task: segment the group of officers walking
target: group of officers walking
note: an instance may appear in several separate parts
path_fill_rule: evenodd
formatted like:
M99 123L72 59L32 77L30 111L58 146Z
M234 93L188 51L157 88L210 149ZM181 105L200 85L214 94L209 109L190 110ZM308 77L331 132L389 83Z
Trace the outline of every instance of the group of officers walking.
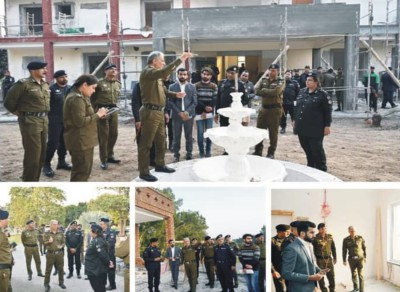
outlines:
M82 263L86 264L84 272L92 287L94 292L102 292L110 290L116 290L115 276L116 260L116 255L123 259L128 273L125 274L125 291L129 292L129 238L118 246L116 252L116 233L109 228L109 218L101 218L99 224L92 222L90 224L90 231L87 235L85 256L84 254L85 230L79 229L76 221L71 222L67 231L65 232L57 220L51 220L49 230L44 230L43 226L37 230L33 220L27 221L25 230L21 234L21 241L24 247L24 250L28 280L32 281L33 273L31 266L32 258L34 260L38 277L44 277L44 290L47 292L51 290L50 282L51 272L54 266L54 271L53 276L58 275L59 288L66 289L64 278L64 261L65 251L67 254L69 272L66 278L69 279L73 277L75 268L77 280L82 278L81 271ZM5 271L0 278L0 291L12 292L11 281L11 271L14 265L12 253L8 239L10 235L8 231L8 212L0 209L0 269ZM39 253L46 256L46 263L45 274L42 273L41 264L41 259ZM109 286L106 287L107 281L108 277Z
M239 287L238 274L236 268L237 258L241 262L247 288L249 292L261 292L265 291L265 267L266 254L264 238L263 234L260 233L254 236L250 234L244 234L242 238L244 243L240 246L232 240L230 235L223 236L222 234L216 236L215 240L208 236L204 236L204 241L200 242L195 238L183 238L183 247L178 247L173 239L168 240L168 246L164 256L158 246L158 238L152 238L149 245L143 253L143 257L148 274L148 288L150 292L156 292L161 291L159 287L160 283L160 276L161 262L167 259L171 275L173 288L178 290L179 278L179 266L183 264L185 273L189 283L190 288L189 292L195 292L198 284L199 270L200 264L204 266L206 271L208 282L204 285L210 289L216 288L215 281L219 281L223 291L234 291L234 289ZM253 244L253 237L255 241Z
M327 227L324 222L317 225L318 233L314 236L314 229L316 226L313 222L307 221L293 221L290 225L280 224L276 226L277 235L271 238L271 254L272 268L271 272L276 292L312 292L318 283L319 287L322 292L335 291L335 265L338 259L335 242L333 236L327 232ZM363 237L357 234L356 229L352 226L348 227L349 236L343 239L342 248L342 257L344 266L349 264L353 286L352 292L364 292L364 283L363 270L366 260L366 246ZM328 280L329 285L325 285L325 275ZM301 258L307 254L307 258Z

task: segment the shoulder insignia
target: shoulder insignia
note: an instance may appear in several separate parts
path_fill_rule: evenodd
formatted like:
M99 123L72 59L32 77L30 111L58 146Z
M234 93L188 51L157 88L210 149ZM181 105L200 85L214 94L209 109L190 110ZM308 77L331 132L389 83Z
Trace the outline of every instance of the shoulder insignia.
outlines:
M31 79L29 78L21 78L23 79L19 79L18 82L23 83L27 82Z

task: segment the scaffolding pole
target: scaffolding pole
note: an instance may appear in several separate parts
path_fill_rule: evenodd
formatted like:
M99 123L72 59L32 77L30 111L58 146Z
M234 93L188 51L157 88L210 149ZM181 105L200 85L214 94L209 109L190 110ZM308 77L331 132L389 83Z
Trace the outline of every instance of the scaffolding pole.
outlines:
M372 0L369 0L369 46L367 47L368 49L368 56L367 81L368 86L367 91L367 107L370 107L370 101L371 87L370 89L371 83L371 74L370 70L372 63L371 64L372 54L371 50L372 48L372 39L373 19L373 5Z

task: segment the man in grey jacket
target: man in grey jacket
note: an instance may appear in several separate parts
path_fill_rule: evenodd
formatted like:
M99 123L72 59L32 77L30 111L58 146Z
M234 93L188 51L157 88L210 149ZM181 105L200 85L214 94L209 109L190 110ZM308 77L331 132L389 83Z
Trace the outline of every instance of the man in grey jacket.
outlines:
M179 247L175 246L175 241L171 238L168 242L170 246L171 247L168 247L166 251L165 258L168 259L169 264L171 272L172 278L174 284L171 286L178 290L178 278L179 274L180 256L181 250Z

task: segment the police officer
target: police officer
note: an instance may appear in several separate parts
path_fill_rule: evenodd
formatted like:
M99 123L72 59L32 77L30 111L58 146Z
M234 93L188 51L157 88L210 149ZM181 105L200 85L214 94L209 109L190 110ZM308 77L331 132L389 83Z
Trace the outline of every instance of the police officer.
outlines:
M196 238L192 238L191 240L191 244L194 249L195 249L196 253L196 259L197 271L197 275L196 279L198 279L199 273L200 256L201 252L201 245Z
M183 241L184 246L182 247L181 252L181 262L184 266L186 275L187 275L190 287L190 292L196 292L197 278L197 271L196 254L197 246L191 245L190 243L190 239L188 238L184 238Z
M362 236L356 234L356 229L352 226L348 227L349 236L345 238L344 237L342 249L343 263L347 267L347 260L348 260L352 276L353 288L354 288L353 292L355 291L364 292L364 281L363 270L366 260L366 248L365 241Z
M292 124L294 120L294 103L300 90L299 85L296 80L292 79L292 74L289 70L285 72L285 88L283 92L283 111L280 123L281 129L280 133L283 134L286 132L287 118L287 116L289 113Z
M205 265L206 272L208 280L208 283L205 285L211 287L209 288L214 288L215 278L215 263L214 259L215 247L210 236L205 236L204 240L205 240L204 244L202 245L201 258L202 263Z
M78 77L66 98L63 110L64 130L64 134L65 144L71 155L72 162L71 181L88 181L92 169L94 148L98 144L97 131L97 120L105 117L107 112L107 108L100 108L96 113L92 107L89 99L97 85L97 79L94 75L85 74Z
M68 84L68 76L64 69L55 72L53 76L56 82L50 86L51 93L50 94L50 111L48 115L49 123L47 147L45 162L43 169L43 173L48 177L53 177L55 173L51 167L51 161L57 149L58 159L57 169L72 170L72 166L65 161L66 151L63 134L64 130L63 123L63 109L64 99L70 87Z
M6 95L9 90L15 82L15 78L11 76L10 71L7 69L5 69L3 73L4 73L4 77L2 81L1 87L3 95L3 102L4 102Z
M142 72L140 76L140 87L142 99L142 106L139 113L141 122L141 136L139 144L138 157L139 173L139 177L146 181L156 181L157 178L149 173L149 152L154 140L156 151L156 161L155 172L173 173L176 170L165 166L164 155L165 157L165 120L164 111L166 104L166 95L172 96L178 98L184 97L185 92L173 93L168 91L161 80L172 73L175 68L192 56L192 54L187 52L184 53L172 63L165 67L164 54L155 50L148 56L147 65Z
M43 79L47 71L46 67L47 63L41 62L30 62L27 67L30 73L30 77L18 80L11 88L8 92L4 104L5 108L14 114L18 116L18 121L22 138L22 143L25 150L23 164L23 181L39 181L41 170L44 163L46 151L46 146L48 127L48 121L47 116L50 109L50 92L48 83Z
M6 211L0 210L0 276L1 274L0 281L0 291L12 291L11 284L11 270L13 261L10 246L9 239L8 241L9 234L7 230L8 226L8 221L9 213Z
M98 120L98 130L99 150L101 165L101 169L106 170L108 167L108 163L120 163L120 160L114 157L114 147L116 143L118 135L118 113L117 111L109 115L106 119ZM119 80L117 80L117 73L118 73L116 65L110 64L105 69L105 78L100 79L97 85L95 93L91 97L93 108L96 110L103 107L109 109L117 107L118 100L121 90L121 84Z
M149 292L159 292L160 276L160 271L162 258L160 249L158 247L158 238L150 238L150 245L144 250L143 258L145 262L145 266L148 273L148 284Z
M214 117L215 122L220 124L220 126L229 126L229 118L221 115L221 116L217 113L218 109L227 107L231 107L232 99L231 93L236 92L242 92L241 101L242 105L248 105L248 98L245 87L242 81L238 80L237 83L238 88L236 88L236 81L234 81L238 79L237 73L238 75L238 67L235 65L228 67L226 71L226 79L224 79L219 83L216 103L215 110L216 108L216 113Z
M233 282L232 280L233 276L233 271L236 270L236 256L228 244L224 243L224 238L221 234L216 237L217 243L215 247L214 260L216 264L217 276L219 280L222 287L223 291L230 291L228 292L234 291Z
M46 254L46 249L43 240L44 235L45 231L45 224L41 224L40 228L38 230L38 237L39 247L41 255Z
M44 282L45 290L46 292L50 291L50 275L53 265L55 265L58 273L59 287L66 290L66 286L64 284L64 269L63 271L64 263L64 255L65 237L63 232L59 230L59 222L56 220L52 220L50 223L50 230L44 233L44 243L47 249L46 258L46 269Z
M226 235L224 239L226 244L228 245L236 257L238 253L239 249L237 243L232 241L231 235ZM238 286L238 278L237 274L236 267L232 270L232 275L234 284L234 288L237 288Z
M307 166L319 169L323 171L327 171L326 158L323 146L323 140L325 136L330 134L330 127L332 120L332 100L326 92L320 89L318 80L315 73L309 73L309 75L306 82L307 86L305 89L301 90L297 99L295 110L295 122L294 129L299 138L300 143L307 157Z
M397 93L398 88L399 88L387 71L381 77L382 88L383 94L383 99L381 107L386 109L386 105L388 101L392 108L397 107L397 106L393 101L393 96L396 91ZM388 67L389 70L392 71L392 67Z
M106 241L103 237L103 231L101 227L96 224L92 224L90 230L91 239L86 251L85 262L85 274L87 275L90 282L91 286L95 292L100 291L105 291L106 284L107 280L107 272L110 264L108 250L108 245Z
M344 78L343 69L339 67L337 70L337 73L335 77L335 93L337 100L337 104L338 106L336 110L334 111L341 111L343 110L343 106L344 86Z
M129 236L125 239L127 240L122 240L117 244L115 253L117 257L121 258L123 261L125 266L124 277L124 292L130 292L130 282L129 278L130 272L129 274L130 268L130 238Z
M112 230L110 229L109 224L110 220L107 218L101 218L100 221L99 225L102 227L103 231L103 236L106 240L108 244L109 248L109 258L111 263L112 261L112 264L109 269L107 274L109 282L109 286L107 286L106 290L116 290L115 276L116 262L115 250L116 240L116 233Z
M81 269L81 249L83 249L83 235L81 231L77 230L77 221L72 221L70 224L70 229L65 233L68 258L68 262L69 274L66 279L70 279L73 275L73 266L75 260L76 271L78 279L81 279L80 271Z
M39 254L38 243L38 230L35 229L35 223L32 219L26 222L26 228L21 234L21 241L24 246L24 250L28 275L28 280L32 280L32 275L31 262L33 256L35 263L37 272L39 277L45 277L42 273L41 266L41 262Z
M263 78L258 88L256 88L256 95L261 96L262 98L262 107L259 112L257 119L257 128L268 129L269 133L270 145L267 154L267 158L274 159L274 155L277 147L279 126L282 114L282 102L283 90L285 87L285 80L278 77L279 69L279 65L275 64L271 64L269 67L270 72L268 78ZM262 141L256 145L254 155L262 156L263 148L263 141Z
M271 264L272 269L271 271L273 279L276 292L281 292L286 291L286 284L285 280L281 277L282 265L282 254L285 247L285 243L288 239L290 229L290 225L280 224L275 227L277 232L277 235L271 238L271 258L272 266Z
M314 252L317 261L317 265L322 269L330 269L326 274L329 282L329 292L331 292L335 291L335 277L334 266L337 262L336 249L334 241L332 235L327 233L327 229L324 223L320 223L317 227L318 229L318 233L313 240ZM324 276L319 282L319 286L322 292L328 292L328 290L325 285Z
M259 270L259 275L258 279L259 291L265 291L265 285L266 265L266 248L264 239L264 235L265 234L259 233L255 235L256 240L256 244L259 248L260 249Z

